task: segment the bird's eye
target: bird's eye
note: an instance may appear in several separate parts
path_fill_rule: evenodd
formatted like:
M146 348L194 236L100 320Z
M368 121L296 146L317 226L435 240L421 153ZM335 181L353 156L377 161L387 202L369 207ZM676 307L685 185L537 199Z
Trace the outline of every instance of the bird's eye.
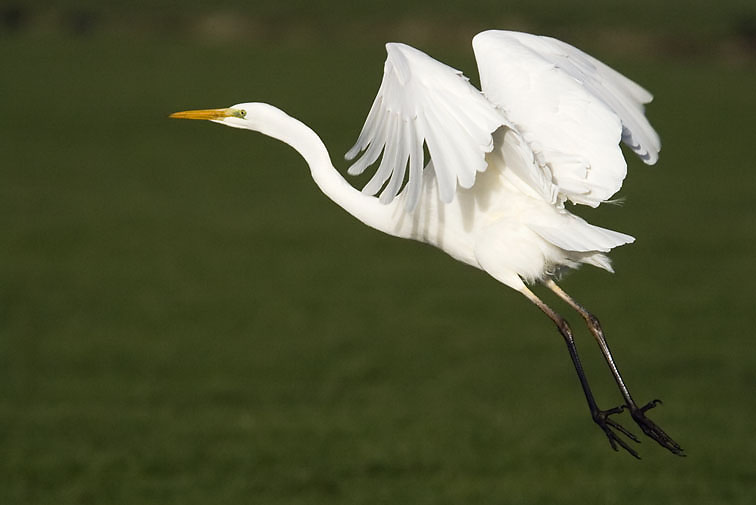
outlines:
M247 113L246 110L242 109L241 111L240 109L240 116L241 118L245 118Z

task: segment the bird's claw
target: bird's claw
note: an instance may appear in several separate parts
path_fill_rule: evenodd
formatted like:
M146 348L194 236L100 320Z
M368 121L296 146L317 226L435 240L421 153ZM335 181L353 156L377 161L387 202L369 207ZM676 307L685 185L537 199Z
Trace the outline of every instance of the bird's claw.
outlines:
M658 399L654 399L646 404L646 405L640 408L640 411L644 413L648 410L655 407L655 406L663 404L662 400Z
M646 416L647 411L661 404L661 400L656 399L641 407L634 405L623 405L606 410L598 410L593 416L594 421L598 424L607 436L612 449L616 451L621 447L634 457L640 459L638 453L623 439L619 437L618 432L634 442L639 443L640 441L637 437L624 427L609 417L612 415L622 413L625 409L629 410L632 418L646 435L674 454L680 456L685 456L683 448L666 434L662 429Z
M646 435L674 454L680 456L685 456L683 448L668 435L657 425L645 415L647 411L662 403L661 400L656 399L648 403L642 407L638 407L634 405L627 406L633 419Z
M610 418L611 415L620 413L624 411L626 405L623 405L606 410L598 410L593 416L594 422L596 422L606 435L613 450L619 451L619 446L636 458L641 459L636 451L628 445L626 441L618 436L617 432L621 433L634 442L639 443L640 441L636 436L617 422Z

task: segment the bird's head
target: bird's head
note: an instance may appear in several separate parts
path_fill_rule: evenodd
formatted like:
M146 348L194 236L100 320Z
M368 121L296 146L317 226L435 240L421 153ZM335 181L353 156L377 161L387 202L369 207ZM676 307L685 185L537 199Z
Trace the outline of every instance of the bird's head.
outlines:
M203 120L207 120L232 127L260 131L264 124L270 121L272 115L279 115L283 113L276 108L265 103L251 102L241 103L226 108L191 110L176 112L169 116L173 118Z

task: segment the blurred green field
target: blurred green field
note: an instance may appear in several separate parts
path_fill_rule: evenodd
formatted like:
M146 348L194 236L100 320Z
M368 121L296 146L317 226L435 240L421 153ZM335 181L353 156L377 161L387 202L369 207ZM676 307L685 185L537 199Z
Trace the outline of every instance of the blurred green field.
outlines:
M167 120L169 112L255 100L275 103L319 131L337 164L358 133L378 85L384 56L377 29L364 41L344 40L331 30L346 17L368 24L372 12L356 8L310 29L295 2L265 15L285 20L290 8L306 36L271 40L209 38L194 32L134 32L112 20L84 36L36 26L0 35L0 146L0 488L1 504L75 503L446 504L751 504L756 494L756 344L752 337L756 246L753 154L756 66L746 30L725 36L735 15L749 4L725 1L707 25L707 10L695 3L685 11L690 26L711 28L705 52L680 52L686 41L663 47L665 20L634 24L617 5L599 9L587 1L574 4L573 24L557 25L554 13L518 12L518 23L574 35L589 50L644 84L657 95L649 113L664 142L659 166L647 167L634 160L623 191L624 204L581 213L593 222L638 236L636 244L614 251L615 275L587 268L564 279L563 286L600 316L625 377L638 400L666 400L651 416L687 449L688 458L674 458L646 438L640 447L642 462L612 451L589 417L564 345L550 322L518 295L427 246L382 236L352 219L317 191L303 162L286 146L261 136L205 124ZM477 78L471 51L456 38L488 27L489 1L449 41L437 35L462 9L454 3L435 9L431 28L416 37L431 54ZM598 350L577 318L572 317L591 382L605 407L619 400ZM607 18L625 35L642 33L642 48L591 41L589 31ZM411 23L386 29L385 41L412 32ZM417 20L428 4L416 3L398 17ZM163 2L153 9L173 13L171 2ZM684 30L680 20L668 20L676 34ZM506 10L496 24L505 29Z

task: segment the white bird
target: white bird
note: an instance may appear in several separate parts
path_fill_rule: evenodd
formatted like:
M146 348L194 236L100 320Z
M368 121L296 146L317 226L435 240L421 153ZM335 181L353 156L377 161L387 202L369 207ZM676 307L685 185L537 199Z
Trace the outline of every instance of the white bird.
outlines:
M209 120L228 126L257 131L290 145L304 158L318 187L333 201L368 226L394 236L430 243L462 262L482 270L529 299L553 320L565 340L594 421L602 428L614 450L620 447L639 457L619 433L638 443L639 439L609 416L627 409L642 431L674 454L683 455L683 449L645 414L660 401L656 400L641 407L633 400L616 366L597 319L563 291L553 280L562 270L589 264L612 272L607 253L615 247L635 241L633 237L589 224L565 208L567 202L595 207L609 200L620 188L626 175L626 164L619 142L623 142L648 165L657 162L660 139L644 115L644 106L653 96L639 85L579 49L553 38L508 31L487 31L474 36L473 46L480 74L482 92L475 88L461 72L439 62L422 52L402 43L388 43L382 83L356 144L346 155L349 160L364 152L347 172L358 175L381 159L380 164L362 191L354 189L334 167L324 143L312 129L275 107L262 103L242 103L226 108L176 112L170 117ZM623 397L623 405L605 410L598 408L580 362L569 325L526 286L536 282L543 283L582 315L599 345Z

